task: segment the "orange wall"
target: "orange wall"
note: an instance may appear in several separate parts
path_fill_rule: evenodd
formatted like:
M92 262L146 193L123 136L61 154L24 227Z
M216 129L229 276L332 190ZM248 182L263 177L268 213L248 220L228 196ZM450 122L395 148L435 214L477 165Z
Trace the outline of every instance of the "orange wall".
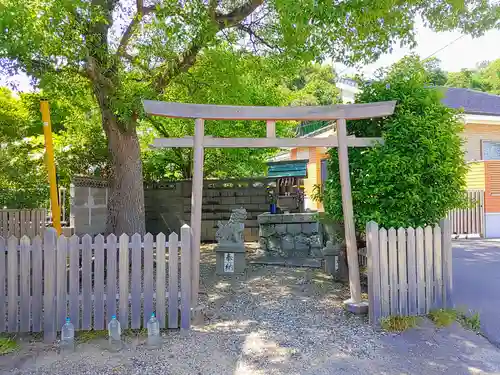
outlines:
M500 160L493 161L485 161L485 171L486 181L485 188L485 212L489 213L500 212Z
M481 141L500 141L500 125L476 124L469 124L471 123L465 125L463 135L465 142L464 147L466 155L465 154L466 161L477 160L482 160Z

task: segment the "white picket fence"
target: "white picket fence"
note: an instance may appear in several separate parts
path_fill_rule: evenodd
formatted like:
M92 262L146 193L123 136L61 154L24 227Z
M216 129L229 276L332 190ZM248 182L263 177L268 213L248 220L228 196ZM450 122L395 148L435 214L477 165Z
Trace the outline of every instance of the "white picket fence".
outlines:
M439 226L432 226L413 228L386 229L378 227L377 223L369 222L366 228L368 264L368 289L370 314L370 321L377 325L381 318L393 315L423 315L434 309L452 307L452 269L451 246L451 232L449 220L442 220Z
M123 234L118 238L112 234L105 239L101 234L92 239L90 235L66 237L62 235L58 237L53 227L45 229L43 240L37 235L32 241L26 235L20 239L12 236L6 240L0 236L0 316L6 316L5 324L0 324L0 332L44 332L45 341L52 341L64 323L66 316L70 317L77 330L104 330L112 315L116 315L123 328L137 329L145 326L152 312L156 312L161 328L179 328L179 311L181 329L190 329L191 307L197 297L192 292L197 290L192 283L191 228L185 224L181 229L180 242L176 233L169 234L168 243L164 234L160 233L154 238L152 234L130 236ZM179 248L180 252L180 278L179 273Z

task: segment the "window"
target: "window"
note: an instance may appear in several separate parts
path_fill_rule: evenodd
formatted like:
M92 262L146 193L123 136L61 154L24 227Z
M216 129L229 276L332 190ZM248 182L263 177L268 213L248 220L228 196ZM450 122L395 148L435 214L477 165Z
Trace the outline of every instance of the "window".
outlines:
M483 141L482 144L482 159L485 160L500 160L500 142L487 141Z

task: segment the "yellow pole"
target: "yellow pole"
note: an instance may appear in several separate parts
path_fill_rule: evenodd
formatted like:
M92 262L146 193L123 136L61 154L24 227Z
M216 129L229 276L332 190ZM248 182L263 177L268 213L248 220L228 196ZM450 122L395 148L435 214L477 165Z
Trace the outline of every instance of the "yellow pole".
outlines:
M58 198L56 175L53 146L50 117L49 104L47 100L42 100L40 103L40 108L42 116L44 135L45 139L46 157L47 168L50 187L50 194L53 226L56 230L58 234L61 234L61 229L60 214Z

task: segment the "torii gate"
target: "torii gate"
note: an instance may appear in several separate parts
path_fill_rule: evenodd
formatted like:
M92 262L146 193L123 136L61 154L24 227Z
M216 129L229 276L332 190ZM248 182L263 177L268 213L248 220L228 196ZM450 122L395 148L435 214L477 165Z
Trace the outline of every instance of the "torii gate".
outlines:
M244 147L263 148L322 147L338 147L339 164L347 253L351 299L346 302L348 309L353 312L362 312L367 310L367 305L361 301L361 291L359 273L358 255L355 232L348 158L348 147L364 147L371 146L376 142L382 142L382 138L365 138L347 137L346 128L346 120L362 119L388 116L393 114L396 102L392 101L361 104L347 104L327 106L279 107L237 106L190 104L144 100L143 105L147 114L175 118L190 118L195 119L194 135L181 138L159 138L154 140L152 148L194 147L194 159L192 185L191 214L193 269L193 283L192 298L196 305L198 296L202 203L204 147L221 148L240 148ZM204 120L263 120L267 122L266 138L216 138L204 134ZM276 120L306 121L311 120L337 120L337 135L321 138L276 138L275 125Z

